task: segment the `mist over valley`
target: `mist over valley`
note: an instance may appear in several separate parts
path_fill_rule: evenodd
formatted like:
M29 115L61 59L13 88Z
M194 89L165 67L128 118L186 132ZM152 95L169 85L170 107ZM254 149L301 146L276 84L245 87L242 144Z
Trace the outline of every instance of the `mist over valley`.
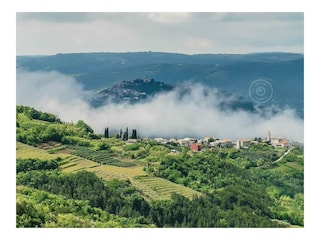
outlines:
M140 52L142 53L99 53L77 54L61 54L50 56L26 57L17 57L17 104L27 105L56 114L64 121L76 121L81 119L89 123L98 134L107 126L115 130L127 127L138 129L142 136L180 137L189 136L195 137L210 136L233 139L244 138L265 137L269 130L277 136L303 142L303 54L273 53L225 55L216 54L190 55L167 53Z

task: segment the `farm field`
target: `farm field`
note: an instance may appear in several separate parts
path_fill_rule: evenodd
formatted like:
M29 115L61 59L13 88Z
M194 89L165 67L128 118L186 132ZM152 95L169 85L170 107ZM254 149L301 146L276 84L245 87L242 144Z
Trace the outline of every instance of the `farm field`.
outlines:
M303 167L300 163L294 162L288 162L287 161L286 166L297 170L303 171Z
M141 190L146 197L151 200L170 199L172 193L177 193L182 195L188 198L191 198L195 195L201 195L200 193L191 189L164 179L152 176L147 176L141 167L137 166L131 167L120 167L105 165L101 165L89 160L80 157L74 156L74 158L69 160L66 164L60 166L61 170L65 172L76 172L82 170L84 170L95 173L97 176L104 180L110 180L114 179L125 180L129 179L133 186Z
M65 172L74 172L82 170L86 170L93 167L99 166L100 165L92 161L76 156L70 156L67 160L65 164L61 165L60 164L60 169Z
M146 176L147 172L143 171L143 166L120 167L108 165L101 165L94 161L75 155L71 154L72 151L66 151L69 149L64 149L52 154L48 153L49 150L55 147L55 145L49 144L40 146L41 148L31 146L18 142L17 141L16 150L17 158L25 159L32 158L37 158L41 160L53 160L59 157L63 159L59 163L59 168L64 172L70 173L84 170L95 173L99 177L105 181L114 179L125 180L129 179L133 186L142 191L147 198L151 200L170 199L172 193L178 193L186 197L190 198L194 195L199 195L200 193L188 188L157 177L150 176Z
M109 151L105 150L96 151L85 147L81 147L77 146L78 147L72 147L73 150L72 154L97 162L100 164L104 164L122 167L126 167L133 166L135 165L131 162L126 162L115 158L114 154Z
M189 188L183 186L158 177L150 176L139 176L134 178L133 185L143 190L143 191L150 199L155 200L166 199L170 199L172 194L175 193L182 195L190 199L195 195L199 196L202 194L198 192Z
M16 142L16 158L25 159L32 158L36 158L42 160L51 160L56 159L59 157L63 159L69 156L69 154L61 153L51 154L49 153L45 150L27 145L20 142Z

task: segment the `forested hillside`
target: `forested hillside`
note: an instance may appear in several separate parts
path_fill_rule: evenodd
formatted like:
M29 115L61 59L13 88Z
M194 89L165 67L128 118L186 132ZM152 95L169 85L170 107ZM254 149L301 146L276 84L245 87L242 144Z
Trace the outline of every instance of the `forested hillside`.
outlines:
M136 129L125 131L126 138L118 134L111 136L107 128L104 133L95 133L90 126L80 119L75 123L66 123L53 114L41 112L27 106L17 106L16 131L17 142L16 147L16 227L23 227L283 227L304 226L304 170L303 147L295 146L284 156L288 149L284 148L276 148L265 142L253 140L251 146L245 149L204 147L201 151L195 152L184 146L169 142L164 144L139 136Z
M289 106L297 111L300 117L303 117L304 62L304 58L303 54L288 53L276 53L234 54L200 54L190 55L173 53L155 52L104 53L86 53L58 54L50 56L40 56L34 57L18 56L16 61L18 68L30 71L50 71L54 70L73 77L87 90L99 90L111 87L125 80L148 77L167 84L176 85L180 85L186 82L192 84L201 84L207 87L216 88L222 91L226 91L235 96L240 96L251 101L248 92L251 83L258 79L264 79L270 83L273 88L273 99L268 104L276 104L285 107Z

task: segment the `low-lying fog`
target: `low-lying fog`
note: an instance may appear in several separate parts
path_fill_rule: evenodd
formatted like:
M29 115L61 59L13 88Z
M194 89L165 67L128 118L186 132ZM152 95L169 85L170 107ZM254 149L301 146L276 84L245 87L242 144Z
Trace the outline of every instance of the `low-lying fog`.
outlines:
M269 129L273 137L283 137L303 143L304 127L303 119L297 117L293 109L286 109L274 114L264 114L264 118L260 113L247 112L243 110L233 111L223 111L218 106L218 102L224 100L217 96L215 89L209 90L209 94L203 95L204 87L200 85L194 86L190 93L181 98L176 91L158 95L149 102L134 105L122 104L110 104L97 108L91 107L82 97L87 94L79 83L73 78L54 71L48 72L30 72L19 69L17 75L16 91L17 95L17 104L31 106L38 110L54 113L63 121L67 122L83 120L94 128L95 133L103 133L104 128L108 126L110 130L117 130L121 128L137 129L138 134L142 137L154 136L163 137L198 137L211 136L219 138L228 138L234 140L241 138L250 138L258 137L265 138Z

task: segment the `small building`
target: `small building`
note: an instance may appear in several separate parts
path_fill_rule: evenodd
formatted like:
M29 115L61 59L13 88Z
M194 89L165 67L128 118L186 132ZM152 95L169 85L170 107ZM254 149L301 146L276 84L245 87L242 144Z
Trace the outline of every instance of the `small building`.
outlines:
M245 139L241 139L237 141L236 147L237 149L244 148L248 148L250 146L251 142L250 140Z
M190 150L194 152L197 152L201 150L201 145L198 143L192 143L190 146Z
M175 149L171 149L170 152L174 154L179 153L179 151Z
M180 146L188 146L189 144L189 140L183 139L178 139L177 141Z
M232 141L228 139L223 139L215 141L217 147L218 146L222 148L231 147L232 147Z
M158 142L161 143L164 139L160 137L156 138L153 139L153 140Z
M282 148L289 147L290 145L289 141L287 139L281 138L271 138L271 139L270 143L275 147Z
M170 141L168 142L173 143L177 143L177 140L174 138L172 138L168 140Z
M158 138L154 138L154 141L156 141L162 144L167 144L168 142L168 140L160 137Z

